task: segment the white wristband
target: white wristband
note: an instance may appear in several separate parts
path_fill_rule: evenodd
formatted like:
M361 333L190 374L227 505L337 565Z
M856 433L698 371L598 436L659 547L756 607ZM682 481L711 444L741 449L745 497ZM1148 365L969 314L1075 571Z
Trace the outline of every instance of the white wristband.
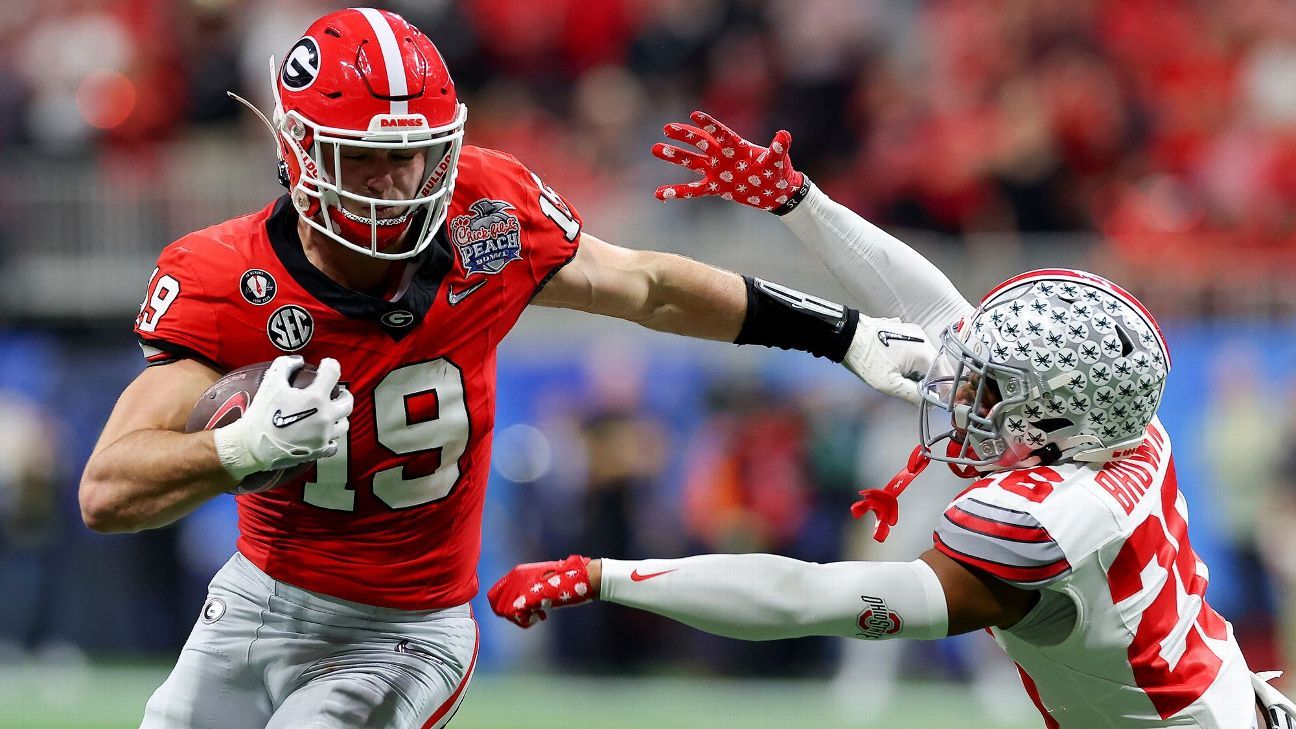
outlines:
M230 475L240 481L251 474L265 469L256 460L252 453L246 437L246 422L241 419L212 431L217 454L221 464Z

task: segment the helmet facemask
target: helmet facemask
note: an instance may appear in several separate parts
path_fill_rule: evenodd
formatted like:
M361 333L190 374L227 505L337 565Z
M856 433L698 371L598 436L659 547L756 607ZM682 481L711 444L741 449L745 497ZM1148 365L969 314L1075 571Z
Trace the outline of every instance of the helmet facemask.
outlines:
M940 353L922 384L922 414L920 422L923 452L934 459L949 463L959 475L972 476L978 473L1013 467L1034 450L1046 446L1043 432L1032 432L1016 423L1020 432L1008 432L1006 419L1043 387L1036 375L1021 368L992 363L965 343L952 326L942 336Z
M374 129L364 132L319 126L295 111L285 112L277 102L273 123L280 138L281 155L297 167L296 183L291 192L293 203L309 226L350 249L380 259L406 259L419 255L431 242L447 214L457 174L457 164L462 145L466 108L459 103L454 121L441 127L427 128L425 119L374 118ZM348 171L348 164L366 164L365 158L376 153L388 155L387 163L396 166L422 161L423 171L412 196L404 199L380 198L347 188L357 184ZM399 240L404 242L400 250L390 250ZM418 126L397 126L408 122Z

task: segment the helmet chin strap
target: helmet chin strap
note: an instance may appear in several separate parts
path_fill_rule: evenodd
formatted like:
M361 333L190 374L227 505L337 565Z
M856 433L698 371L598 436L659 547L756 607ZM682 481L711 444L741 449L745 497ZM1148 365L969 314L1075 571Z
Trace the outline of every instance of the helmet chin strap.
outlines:
M863 498L851 505L851 515L858 520L871 512L876 520L873 535L874 540L880 543L885 542L892 527L898 522L898 497L926 468L932 460L923 445L914 448L905 467L893 477L883 488L862 490L858 493ZM1046 459L1037 451L1009 465L996 464L985 467L968 466L952 463L946 463L956 475L963 478L975 478L1007 468L1030 468L1040 465ZM962 450L962 445L950 440L948 447L949 454L955 456ZM1003 456L1010 458L1013 452L1010 448Z

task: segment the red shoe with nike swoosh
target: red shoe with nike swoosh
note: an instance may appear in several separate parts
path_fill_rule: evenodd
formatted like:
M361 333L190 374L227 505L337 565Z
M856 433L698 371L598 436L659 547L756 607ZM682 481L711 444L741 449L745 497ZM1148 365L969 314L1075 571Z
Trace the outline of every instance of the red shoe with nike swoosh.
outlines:
M517 565L491 587L487 594L492 609L496 615L509 620L523 628L527 628L547 618L547 610L557 607L565 607L589 602L597 597L590 584L588 569L590 558L578 555L572 555L564 560L532 563ZM650 574L639 579L646 579L657 574Z

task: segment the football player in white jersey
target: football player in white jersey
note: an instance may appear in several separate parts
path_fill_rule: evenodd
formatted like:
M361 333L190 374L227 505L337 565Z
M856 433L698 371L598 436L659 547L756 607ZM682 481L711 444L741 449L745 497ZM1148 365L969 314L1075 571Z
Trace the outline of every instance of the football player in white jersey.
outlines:
M754 641L828 634L871 640L898 638L933 639L987 628L1018 666L1025 688L1050 728L1077 729L1187 726L1205 728L1296 727L1296 706L1250 671L1228 623L1206 603L1207 569L1189 544L1186 503L1177 487L1170 437L1155 415L1172 361L1153 315L1127 291L1099 276L1069 269L1033 270L1002 282L973 307L931 263L896 239L831 200L791 166L788 133L779 131L769 148L753 145L705 114L694 113L693 124L667 124L666 136L692 147L657 144L654 155L704 174L698 181L658 188L659 199L715 195L774 212L826 265L869 314L918 324L933 343L927 375L920 383L904 378L914 363L894 361L894 376L868 380L920 406L920 439L906 467L885 488L866 491L852 511L875 514L879 541L897 521L897 496L931 460L942 461L971 484L948 505L935 531L933 547L912 562L807 563L772 555L705 555L681 559L630 561L581 557L517 566L489 591L494 612L525 628L545 618L548 609L600 599L654 612L716 634ZM909 341L914 329L902 333L879 329L875 368L886 369L891 340Z

